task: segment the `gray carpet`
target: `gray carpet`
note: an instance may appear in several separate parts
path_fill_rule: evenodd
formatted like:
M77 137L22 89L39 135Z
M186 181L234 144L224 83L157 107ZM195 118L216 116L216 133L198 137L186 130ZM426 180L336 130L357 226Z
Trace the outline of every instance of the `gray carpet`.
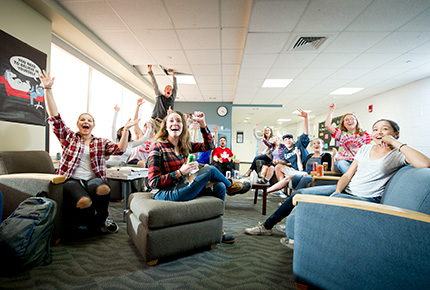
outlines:
M111 218L119 223L120 233L95 236L75 241L65 242L53 248L53 264L46 266L39 266L17 276L8 278L0 278L0 289L296 289L292 273L292 265L293 251L281 245L279 239L285 235L275 230L273 236L250 236L244 234L244 228L256 225L258 221L264 221L267 216L261 216L262 200L258 200L257 205L253 205L253 192L227 198L224 219L224 227L227 233L236 236L236 242L232 244L219 244L215 249L195 253L191 253L163 261L152 267L147 266L128 237L125 224L122 220L123 203L111 202L110 209ZM283 199L268 197L267 214L271 214Z

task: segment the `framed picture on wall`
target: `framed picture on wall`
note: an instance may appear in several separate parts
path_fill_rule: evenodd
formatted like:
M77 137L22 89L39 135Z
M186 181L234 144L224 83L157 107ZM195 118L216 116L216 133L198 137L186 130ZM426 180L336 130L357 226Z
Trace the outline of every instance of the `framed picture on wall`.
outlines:
M236 143L243 143L244 137L244 133L242 132L237 132L236 137Z
M0 120L14 122L44 126L46 120L44 102L44 89L38 77L40 71L46 69L46 65L47 55L1 30L0 32Z

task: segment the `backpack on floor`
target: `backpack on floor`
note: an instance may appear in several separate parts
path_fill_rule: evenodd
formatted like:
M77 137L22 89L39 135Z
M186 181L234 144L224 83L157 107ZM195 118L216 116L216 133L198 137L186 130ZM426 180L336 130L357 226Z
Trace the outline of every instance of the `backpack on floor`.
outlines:
M11 215L0 224L0 257L1 255L0 267L2 274L14 274L31 268L40 264L50 264L52 261L52 256L50 248L50 243L57 211L57 205L55 201L51 199L43 197L30 197L23 201Z

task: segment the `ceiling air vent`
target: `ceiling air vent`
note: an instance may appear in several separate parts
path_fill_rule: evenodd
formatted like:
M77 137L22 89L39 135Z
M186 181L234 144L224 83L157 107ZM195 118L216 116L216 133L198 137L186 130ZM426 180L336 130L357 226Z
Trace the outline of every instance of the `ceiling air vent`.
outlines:
M297 41L294 43L290 50L303 51L313 51L318 50L321 46L327 39L327 37L298 37Z

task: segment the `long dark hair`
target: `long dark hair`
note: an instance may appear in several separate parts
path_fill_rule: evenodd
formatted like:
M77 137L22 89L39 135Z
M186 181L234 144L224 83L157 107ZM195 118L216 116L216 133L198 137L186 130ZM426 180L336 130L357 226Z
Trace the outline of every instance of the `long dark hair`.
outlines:
M153 142L162 142L166 141L169 134L168 133L166 129L166 126L167 120L170 115L175 113L179 115L181 118L182 123L183 127L181 134L179 137L178 147L180 151L184 156L188 156L191 151L191 146L190 135L187 124L186 119L182 113L178 111L173 111L167 115L163 120L160 126L160 128L159 132L155 135L154 139L155 141Z
M398 124L395 122L391 120L387 119L380 119L376 121L372 126L372 128L374 127L376 123L383 121L388 122L393 129L394 131L394 133L399 133L397 136L394 136L395 139L398 139L400 134L399 131L400 133L400 128Z

